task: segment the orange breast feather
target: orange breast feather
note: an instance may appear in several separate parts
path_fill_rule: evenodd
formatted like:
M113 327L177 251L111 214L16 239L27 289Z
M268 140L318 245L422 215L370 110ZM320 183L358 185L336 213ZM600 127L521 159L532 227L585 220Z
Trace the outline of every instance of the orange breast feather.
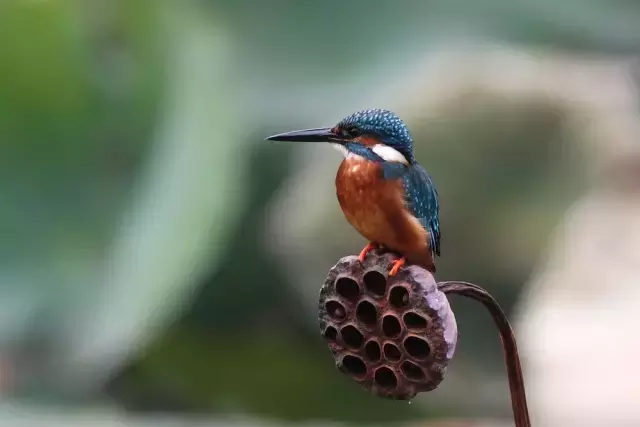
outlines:
M406 208L404 200L404 192L401 180L386 180L382 178L380 164L356 156L346 158L340 166L336 178L336 187L338 200L348 222L362 235L369 241L381 244L394 251L401 253L410 262L430 267L432 263L431 255L428 246L428 239L427 232L420 223Z

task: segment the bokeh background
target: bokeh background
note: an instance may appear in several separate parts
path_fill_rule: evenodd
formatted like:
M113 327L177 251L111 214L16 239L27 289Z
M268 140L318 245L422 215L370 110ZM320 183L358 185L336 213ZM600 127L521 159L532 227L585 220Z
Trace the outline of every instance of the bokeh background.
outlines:
M343 220L332 185L341 154L326 146L265 143L267 135L298 128L329 126L358 108L394 109L411 127L419 160L431 173L441 194L443 239L438 278L468 280L484 286L499 300L513 321L521 348L533 422L539 426L640 425L640 337L640 129L637 79L640 75L640 3L621 0L493 0L351 1L237 0L0 0L0 425L13 426L172 426L361 425L367 424L511 426L508 392L499 340L488 315L471 301L452 300L460 331L459 348L441 387L408 403L386 401L369 395L337 371L317 329L317 293L329 268L342 256L357 253L366 242Z

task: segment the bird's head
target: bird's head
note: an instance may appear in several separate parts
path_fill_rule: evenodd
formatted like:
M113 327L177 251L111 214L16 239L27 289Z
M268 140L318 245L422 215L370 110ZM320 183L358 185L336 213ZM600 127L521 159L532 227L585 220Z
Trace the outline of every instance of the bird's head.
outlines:
M329 128L320 128L295 131L270 136L267 140L280 141L325 142L332 143L346 155L357 155L373 161L383 161L410 164L414 162L412 140L407 127L401 119L391 111L379 109L370 109L357 112L343 119L334 126Z

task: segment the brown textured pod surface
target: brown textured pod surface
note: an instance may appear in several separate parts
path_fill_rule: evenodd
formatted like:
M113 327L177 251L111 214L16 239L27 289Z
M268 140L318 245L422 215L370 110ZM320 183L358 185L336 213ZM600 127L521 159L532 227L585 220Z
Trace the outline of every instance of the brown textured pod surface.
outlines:
M365 388L380 396L397 399L409 399L420 392L432 390L443 380L447 365L453 356L457 340L457 325L445 294L439 290L432 274L417 266L402 267L395 276L388 276L391 264L396 258L392 253L370 252L362 264L355 255L344 257L331 269L321 289L319 301L319 320L321 332L327 342L338 368Z

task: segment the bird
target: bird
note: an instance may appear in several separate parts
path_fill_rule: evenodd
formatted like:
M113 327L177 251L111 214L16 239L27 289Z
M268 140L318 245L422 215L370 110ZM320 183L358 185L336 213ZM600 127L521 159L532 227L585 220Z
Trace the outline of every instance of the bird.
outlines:
M368 242L359 255L359 261L364 262L368 253L376 249L385 249L400 256L390 264L389 276L395 276L403 265L414 264L436 273L435 257L440 255L440 242L441 238L438 193L431 177L415 158L412 138L406 125L394 112L384 109L369 109L356 112L344 118L332 127L306 129L276 134L265 139L271 141L310 142L323 142L331 144L344 155L335 178L336 193L339 204L347 220Z

